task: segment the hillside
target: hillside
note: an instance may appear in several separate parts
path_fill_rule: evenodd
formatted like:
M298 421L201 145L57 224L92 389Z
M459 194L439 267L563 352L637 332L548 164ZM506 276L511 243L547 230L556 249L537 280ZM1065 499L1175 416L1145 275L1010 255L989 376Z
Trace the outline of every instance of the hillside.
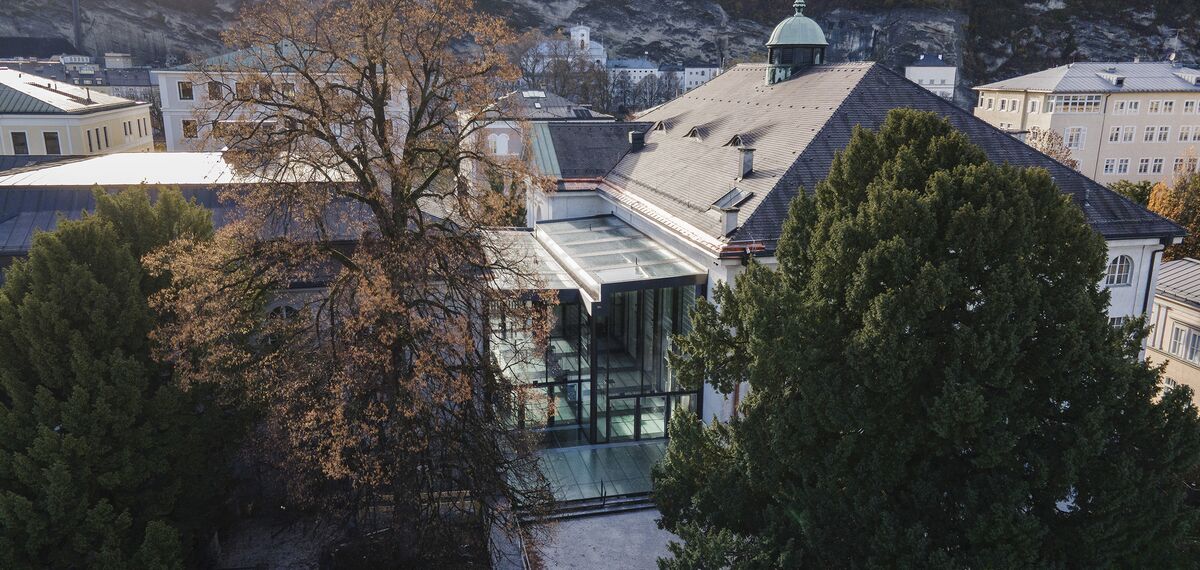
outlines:
M1019 4L986 0L813 0L807 12L822 24L831 40L830 60L877 60L898 68L922 51L943 54L962 65L967 84L978 84L1076 60L1162 59L1175 50L1183 61L1195 61L1200 37L1200 3L1169 0L1037 0ZM781 0L479 0L483 9L507 15L516 27L552 30L579 23L593 27L593 37L606 45L612 57L647 55L656 60L752 58L762 53L761 46L773 24L791 12L790 2ZM213 53L221 50L219 33L225 22L235 17L240 0L82 0L84 47L90 51L132 51L143 60L158 63L184 60L192 53ZM9 0L0 16L0 35L71 35L70 0Z

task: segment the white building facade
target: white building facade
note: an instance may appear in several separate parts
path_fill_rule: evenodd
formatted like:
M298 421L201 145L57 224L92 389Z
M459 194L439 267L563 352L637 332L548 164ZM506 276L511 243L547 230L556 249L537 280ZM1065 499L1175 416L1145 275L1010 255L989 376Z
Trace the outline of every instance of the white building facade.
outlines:
M905 67L905 75L907 79L948 100L952 100L957 86L958 68L945 60L943 55L933 56L929 54L922 54L911 64Z
M0 99L0 155L93 155L123 152L144 152L153 150L153 137L149 104L104 94L86 87L81 87L5 68L0 68L0 87L6 92Z
M258 88L257 81L261 73L245 71L245 62L261 61L263 56L253 55L254 48L206 59L199 67L188 65L152 72L152 77L157 84L160 97L165 144L167 152L211 151L220 150L221 143L215 138L207 135L223 121L237 122L239 118L233 117L217 121L213 107L214 100L218 101L229 93L251 93ZM297 89L297 85L304 85L304 80L297 74L275 72L270 74L272 84L279 86L286 98L288 91ZM387 108L388 114L399 119L407 116L407 97L402 89L394 89Z
M1200 71L1168 62L1131 62L1127 63L1077 63L978 87L978 100L974 112L977 117L1011 133L1022 133L1034 128L1053 130L1061 134L1083 174L1105 185L1122 180L1171 183L1178 172L1191 172L1197 169L1197 148L1200 144Z

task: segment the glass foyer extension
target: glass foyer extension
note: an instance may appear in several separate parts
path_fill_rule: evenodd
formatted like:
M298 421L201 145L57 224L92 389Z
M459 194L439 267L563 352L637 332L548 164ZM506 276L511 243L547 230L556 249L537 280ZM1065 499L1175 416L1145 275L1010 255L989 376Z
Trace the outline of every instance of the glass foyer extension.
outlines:
M681 387L666 364L672 335L690 331L690 310L702 292L705 272L611 215L591 218L540 223L535 232L511 232L508 249L524 255L529 274L536 274L540 288L557 291L559 302L553 309L553 324L544 353L520 359L517 355L535 344L526 327L493 320L492 350L497 360L527 388L519 397L518 427L540 431L549 447L626 442L665 438L672 413L678 409L699 410L701 393Z

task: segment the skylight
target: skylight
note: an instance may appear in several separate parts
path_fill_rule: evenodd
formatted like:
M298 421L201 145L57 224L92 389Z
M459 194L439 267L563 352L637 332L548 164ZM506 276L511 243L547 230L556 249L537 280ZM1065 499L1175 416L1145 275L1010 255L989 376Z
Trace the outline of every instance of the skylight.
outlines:
M546 92L539 90L532 90L530 91L523 91L522 96L526 98L546 98Z
M752 192L747 192L735 187L712 204L711 207L720 210L725 210L738 207L754 196Z

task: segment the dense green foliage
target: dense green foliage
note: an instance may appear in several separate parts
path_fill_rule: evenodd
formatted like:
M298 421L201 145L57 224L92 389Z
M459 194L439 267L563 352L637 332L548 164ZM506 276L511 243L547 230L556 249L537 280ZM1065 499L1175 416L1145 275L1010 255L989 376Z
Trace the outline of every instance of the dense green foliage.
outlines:
M1151 193L1154 188L1154 184L1148 181L1144 181L1134 182L1126 180L1121 180L1110 185L1110 189L1143 206L1147 206L1149 202Z
M725 393L742 381L752 387L734 423L705 427L686 413L673 418L669 452L653 474L664 525L687 542L674 548L668 568L892 567L896 568L1181 567L1196 564L1187 551L1197 515L1185 505L1183 477L1200 462L1200 425L1187 388L1160 394L1157 372L1138 360L1142 331L1134 324L1117 331L1107 324L1108 294L1097 286L1105 261L1105 245L1043 170L997 166L937 115L899 109L891 113L878 133L858 129L813 196L795 200L778 249L778 270L751 263L732 289L722 284L715 290L717 306L701 302L671 364L689 384L709 378Z
M28 259L17 261L7 270L0 294L0 568L181 568L192 534L210 524L222 462L229 420L208 404L204 391L181 391L172 381L170 371L151 359L149 335L158 317L148 308L147 297L166 282L147 278L139 262L139 256L181 235L204 239L213 233L209 212L184 200L178 190L158 189L159 199L152 206L144 189L131 189L113 197L97 189L97 213L76 221L61 221L56 231L35 235Z

